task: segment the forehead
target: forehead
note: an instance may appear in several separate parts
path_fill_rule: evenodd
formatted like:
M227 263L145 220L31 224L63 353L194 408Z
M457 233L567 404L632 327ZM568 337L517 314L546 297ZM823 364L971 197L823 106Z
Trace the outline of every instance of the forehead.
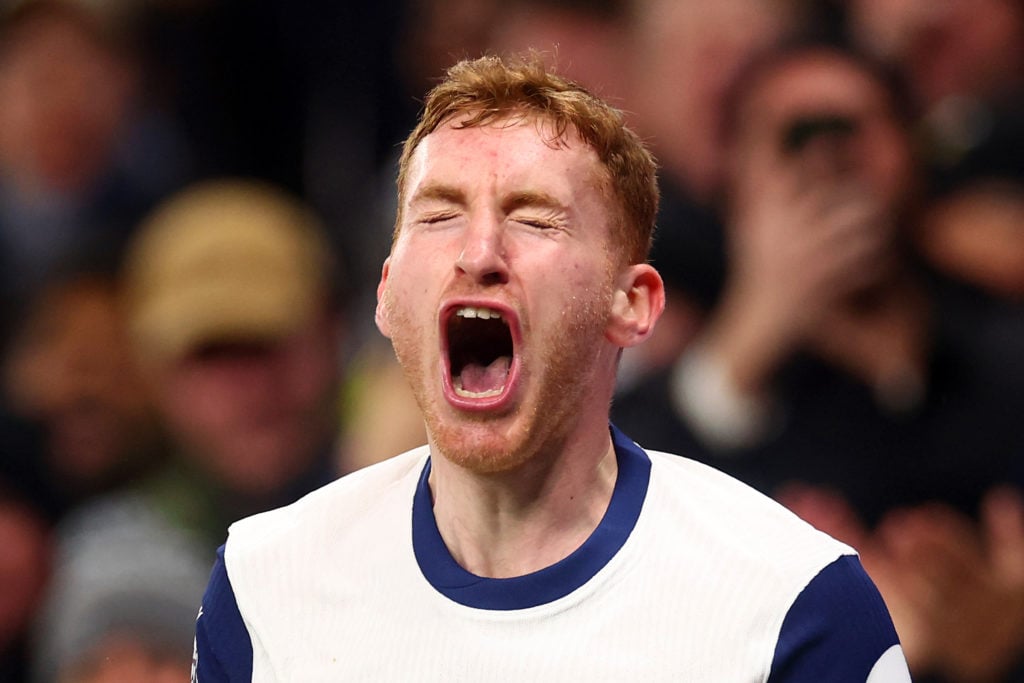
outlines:
M566 199L585 188L594 188L605 179L604 167L594 150L570 127L559 137L553 121L534 117L505 118L468 128L459 127L461 117L445 123L422 140L410 158L406 200L415 195L416 188L426 183L444 182L449 184L493 182L505 185L521 185L542 184L547 193L565 193Z

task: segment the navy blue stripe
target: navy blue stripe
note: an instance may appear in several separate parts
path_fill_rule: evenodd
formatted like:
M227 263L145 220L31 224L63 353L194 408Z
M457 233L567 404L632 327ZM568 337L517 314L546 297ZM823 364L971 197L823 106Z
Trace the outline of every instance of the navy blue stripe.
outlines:
M499 579L480 577L465 570L452 558L437 528L428 481L430 470L429 459L422 473L414 498L412 523L414 552L422 573L434 588L455 602L475 608L495 610L523 609L551 602L567 595L587 582L610 561L623 545L635 526L647 492L651 466L648 455L612 425L611 430L618 466L618 475L608 509L597 528L580 548L556 564L524 576Z
M248 682L252 681L253 654L250 636L240 614L224 561L224 545L217 550L217 560L212 571L210 581L203 599L201 612L196 624L196 679L197 683Z
M785 618L775 652L769 683L863 683L882 654L899 641L883 599L855 555L846 555L839 558L822 570L799 595Z

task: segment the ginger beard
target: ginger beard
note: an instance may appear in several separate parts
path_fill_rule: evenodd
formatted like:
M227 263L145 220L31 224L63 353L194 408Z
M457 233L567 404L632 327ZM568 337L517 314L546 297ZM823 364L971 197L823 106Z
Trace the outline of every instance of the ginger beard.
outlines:
M590 399L594 374L602 371L598 359L606 342L604 336L610 313L613 289L610 274L598 288L579 288L561 314L561 324L545 334L524 324L523 345L530 350L520 349L522 394L512 409L500 413L459 411L445 402L440 389L439 363L425 361L423 327L413 322L412 312L402 307L388 287L382 295L391 333L391 340L397 357L423 416L432 445L447 459L471 471L482 474L493 474L514 470L543 452L556 449L567 437L580 413L579 406Z

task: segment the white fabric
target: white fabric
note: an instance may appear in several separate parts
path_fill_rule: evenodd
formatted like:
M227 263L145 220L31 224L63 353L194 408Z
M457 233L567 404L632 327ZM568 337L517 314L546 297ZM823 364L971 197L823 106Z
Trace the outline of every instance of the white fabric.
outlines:
M678 414L692 429L699 438L719 455L732 455L735 451L760 443L776 429L781 418L776 405L768 397L745 394L734 386L721 362L699 344L694 344L673 368L670 385L672 404Z
M651 481L638 523L621 551L585 585L559 600L524 610L496 611L467 608L444 597L424 579L412 550L411 501L428 452L423 447L341 479L289 507L241 521L232 527L225 554L228 574L254 648L253 682L367 680L408 681L686 681L690 683L759 682L767 679L782 621L797 595L822 568L851 549L817 531L756 491L703 465L676 456L651 452Z
M893 645L882 655L871 670L866 683L911 683L911 678L901 645Z

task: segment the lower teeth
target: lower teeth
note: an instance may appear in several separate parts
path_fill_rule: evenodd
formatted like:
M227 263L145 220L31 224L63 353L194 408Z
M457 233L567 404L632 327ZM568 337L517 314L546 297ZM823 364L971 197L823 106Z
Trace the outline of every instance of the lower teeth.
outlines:
M454 386L455 394L461 397L474 398L486 398L500 395L503 388L493 389L481 392L474 392L462 388L461 383L457 381Z

